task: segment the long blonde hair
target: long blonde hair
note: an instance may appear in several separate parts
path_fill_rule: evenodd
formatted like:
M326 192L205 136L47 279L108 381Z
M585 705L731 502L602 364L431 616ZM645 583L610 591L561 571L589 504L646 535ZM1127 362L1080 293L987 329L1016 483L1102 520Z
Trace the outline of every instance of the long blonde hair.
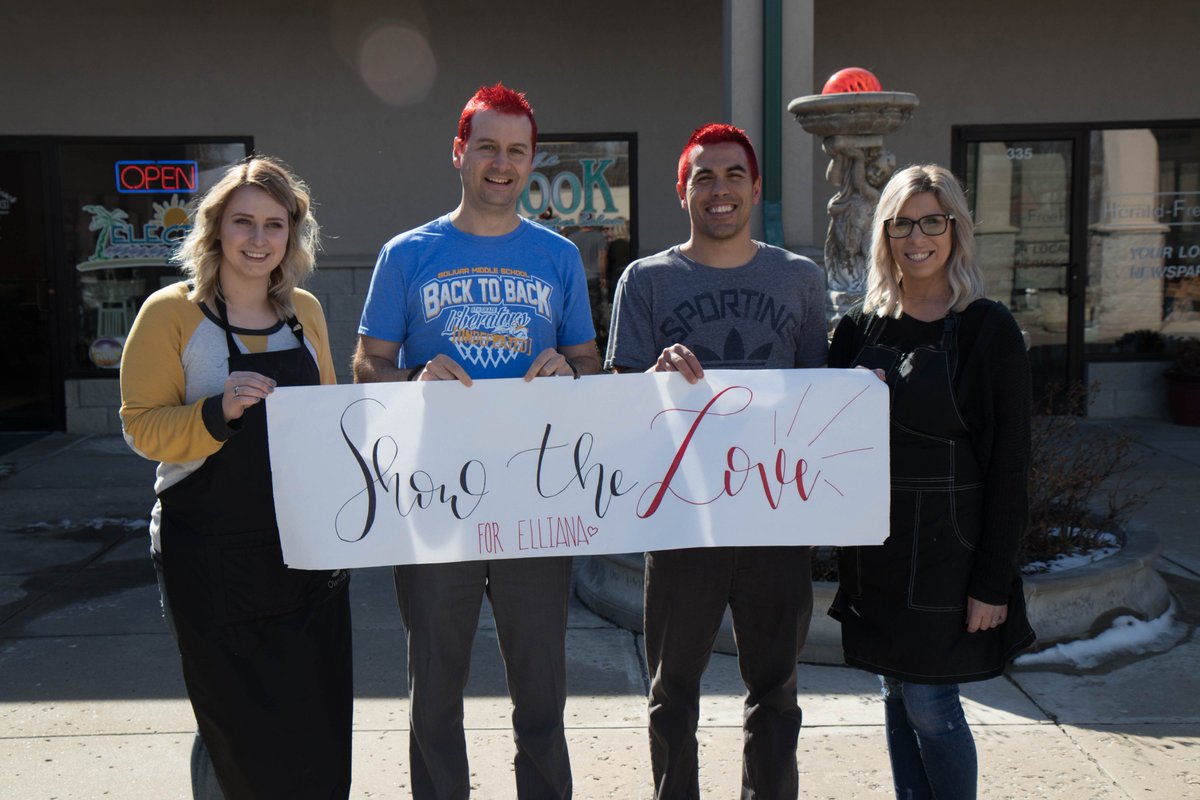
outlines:
M864 312L899 318L902 312L900 293L901 271L893 260L885 228L886 222L897 217L902 206L914 195L928 192L934 194L943 211L955 217L950 224L952 249L946 266L951 293L948 309L960 311L972 302L986 295L983 276L975 260L973 225L965 195L955 176L948 170L938 165L928 164L908 167L893 176L881 194L872 225L871 260L868 272L867 289L863 302Z
M312 213L308 187L281 161L272 157L255 154L234 165L200 200L193 213L193 226L173 258L194 285L187 298L195 302L212 302L219 294L219 269L223 255L219 238L222 218L227 205L236 190L248 186L261 189L286 209L289 217L288 245L282 260L269 277L268 299L282 320L294 315L293 291L313 272L319 240L319 226Z

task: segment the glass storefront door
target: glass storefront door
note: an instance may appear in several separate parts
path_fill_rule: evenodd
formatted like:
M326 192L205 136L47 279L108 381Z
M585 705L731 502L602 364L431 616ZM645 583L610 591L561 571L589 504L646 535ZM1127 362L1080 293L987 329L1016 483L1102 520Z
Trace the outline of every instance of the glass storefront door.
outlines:
M967 184L969 200L976 223L976 244L991 296L1007 304L1029 336L1036 391L1042 397L1062 380L1084 382L1089 362L1162 359L1175 341L1200 335L1200 124L1195 119L1139 123L1089 123L1058 125L955 127L952 168Z
M964 178L974 219L977 259L983 271L989 296L1006 304L1028 337L1036 397L1046 397L1068 382L1082 376L1080 304L1085 305L1080 281L1083 244L1076 216L1086 204L1079 173L1079 135L1023 135L1016 131L1001 138L979 137L965 143L958 174Z
M47 219L47 155L43 147L0 141L0 310L0 373L3 377L0 392L0 431L51 430L57 418L55 360L52 356L56 320Z

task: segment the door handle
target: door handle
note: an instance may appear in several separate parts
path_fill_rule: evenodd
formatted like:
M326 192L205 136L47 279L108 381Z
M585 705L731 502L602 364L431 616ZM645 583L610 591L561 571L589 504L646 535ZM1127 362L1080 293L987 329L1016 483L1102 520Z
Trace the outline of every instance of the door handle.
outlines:
M1071 297L1077 296L1080 293L1071 289L1078 284L1079 272L1079 267L1076 263L1066 265L1066 273L1065 285L1043 290L1055 292L1060 295Z

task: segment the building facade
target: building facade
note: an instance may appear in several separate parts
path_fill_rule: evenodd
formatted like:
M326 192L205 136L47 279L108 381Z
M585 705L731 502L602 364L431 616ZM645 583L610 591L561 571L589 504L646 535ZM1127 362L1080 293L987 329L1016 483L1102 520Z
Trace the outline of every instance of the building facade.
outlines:
M355 328L377 249L389 237L453 208L459 195L449 151L461 104L479 85L499 80L527 92L537 112L543 156L522 208L576 240L587 255L597 318L624 262L686 238L687 221L674 192L676 158L691 129L704 122L725 119L746 128L760 148L767 201L755 221L760 236L819 259L828 220L824 153L784 110L791 98L818 92L825 77L845 65L872 68L886 89L916 93L922 102L910 123L886 142L900 165L927 160L952 165L968 185L992 295L1010 305L1028 332L1041 382L1102 377L1094 414L1162 414L1144 376L1162 366L1129 349L1127 334L1139 329L1194 336L1200 332L1200 92L1188 52L1200 31L1200 18L1188 0L1163 0L1135 14L1111 0L898 6L873 0L850 4L821 0L717 0L491 9L463 0L319 0L167 6L8 2L1 14L0 231L1 430L118 431L116 369L125 332L145 294L178 276L166 259L185 226L184 208L228 164L252 150L280 156L312 186L325 247L310 287L326 306L339 374L347 381Z

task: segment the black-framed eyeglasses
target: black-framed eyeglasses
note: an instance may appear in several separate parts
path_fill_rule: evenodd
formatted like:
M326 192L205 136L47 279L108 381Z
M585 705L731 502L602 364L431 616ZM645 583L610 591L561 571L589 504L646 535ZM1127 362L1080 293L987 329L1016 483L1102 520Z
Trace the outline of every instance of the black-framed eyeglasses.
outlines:
M890 238L906 238L911 234L914 224L919 227L922 233L928 236L935 236L943 234L947 229L950 221L956 219L950 214L931 214L916 220L901 217L885 220L885 234Z

